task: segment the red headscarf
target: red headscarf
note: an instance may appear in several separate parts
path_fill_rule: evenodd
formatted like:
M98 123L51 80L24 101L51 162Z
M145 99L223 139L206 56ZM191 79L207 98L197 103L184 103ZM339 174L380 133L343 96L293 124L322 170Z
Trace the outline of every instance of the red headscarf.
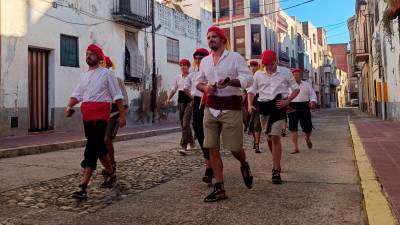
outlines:
M267 65L273 62L276 62L277 60L277 56L276 52L275 52L271 50L267 50L265 51L264 51L261 57L261 61L263 65Z
M104 57L105 63L107 67L113 67L113 63L110 58L111 57L105 56Z
M189 60L185 59L181 59L179 62L179 65L187 65L189 68L191 64Z
M253 60L250 61L250 66L259 66L259 63L257 61Z
M207 34L211 32L213 32L217 34L222 40L223 38L223 43L226 44L227 42L227 37L225 35L224 31L220 28L216 26L213 26L209 28Z
M204 56L204 57L209 55L209 51L207 49L203 48L200 48L196 49L193 55L193 57L197 55L201 55Z
M102 49L96 45L94 44L90 44L87 49L88 50L94 53L98 56L99 60L103 60L104 58L104 54Z
M293 73L297 73L295 72L300 73L303 71L299 68L294 68L290 71Z

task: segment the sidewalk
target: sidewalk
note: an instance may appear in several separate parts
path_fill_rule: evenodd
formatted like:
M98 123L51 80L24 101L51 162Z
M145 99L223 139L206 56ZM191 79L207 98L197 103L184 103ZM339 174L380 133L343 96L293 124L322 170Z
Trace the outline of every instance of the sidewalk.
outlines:
M383 121L361 112L351 115L351 120L357 129L362 144L375 172L377 179L382 186L391 205L392 209L399 222L400 216L400 179L397 178L400 173L400 122L394 121Z
M72 148L82 147L86 144L83 128L80 127L79 129L70 131L59 131L44 133L39 133L19 136L1 137L0 140L0 159L24 155L28 155L61 150ZM180 129L178 122L161 122L161 123L141 125L122 128L119 132L115 141L121 141L159 135L179 131Z

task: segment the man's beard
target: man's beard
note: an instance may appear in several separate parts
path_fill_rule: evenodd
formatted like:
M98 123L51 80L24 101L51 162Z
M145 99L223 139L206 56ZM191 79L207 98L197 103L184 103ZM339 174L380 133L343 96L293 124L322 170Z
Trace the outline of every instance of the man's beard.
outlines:
M91 67L93 67L97 65L98 65L98 61L91 61L90 59L86 59L86 63Z
M218 50L220 46L216 45L216 43L215 42L211 42L209 45L209 48L214 51L217 51Z

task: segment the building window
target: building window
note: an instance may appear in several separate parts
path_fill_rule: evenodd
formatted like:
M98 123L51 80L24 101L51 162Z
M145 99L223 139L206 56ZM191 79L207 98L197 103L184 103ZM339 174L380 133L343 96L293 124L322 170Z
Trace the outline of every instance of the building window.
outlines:
M253 13L260 13L260 4L259 0L251 0L250 3L250 12Z
M314 55L314 62L317 63L317 57L315 52Z
M230 13L228 12L230 12L229 7L229 0L220 0L219 3L220 8L219 13L220 13L219 17L229 17Z
M261 55L261 26L259 25L252 24L251 27L251 51L252 56L257 56Z
M79 67L79 58L78 47L79 49L78 42L78 38L76 37L65 35L61 35L60 42L60 62L61 66L75 67Z
M233 7L234 7L233 11L233 15L236 16L243 15L244 13L244 0L233 0Z
M313 36L313 44L316 44L316 37L314 33Z
M234 27L234 51L238 52L239 53L240 53L244 58L246 54L245 41L245 26L236 26L238 27Z
M179 40L174 39L170 38L167 38L167 62L175 63L179 63Z

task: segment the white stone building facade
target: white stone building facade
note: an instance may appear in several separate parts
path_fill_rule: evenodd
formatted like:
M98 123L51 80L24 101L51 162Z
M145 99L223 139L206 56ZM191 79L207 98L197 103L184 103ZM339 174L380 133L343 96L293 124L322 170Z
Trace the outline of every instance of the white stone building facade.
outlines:
M150 93L152 89L152 45L150 1L136 0L114 0L110 1L96 0L58 0L54 2L39 0L1 0L0 5L1 12L0 25L1 36L0 89L0 136L23 134L36 131L75 129L80 125L79 109L73 119L64 119L63 110L71 93L78 81L80 74L88 68L85 62L85 50L89 43L94 43L103 48L105 53L110 56L116 65L115 73L125 81L129 97L128 127L140 123L151 123L152 114L150 110ZM179 72L178 62L181 57L191 59L193 50L198 47L206 47L205 29L212 24L211 12L202 8L196 19L178 10L167 7L157 3L155 12L156 40L156 71L158 79L157 103L161 102L172 85L174 78ZM172 108L157 108L156 119L164 119L176 110Z

